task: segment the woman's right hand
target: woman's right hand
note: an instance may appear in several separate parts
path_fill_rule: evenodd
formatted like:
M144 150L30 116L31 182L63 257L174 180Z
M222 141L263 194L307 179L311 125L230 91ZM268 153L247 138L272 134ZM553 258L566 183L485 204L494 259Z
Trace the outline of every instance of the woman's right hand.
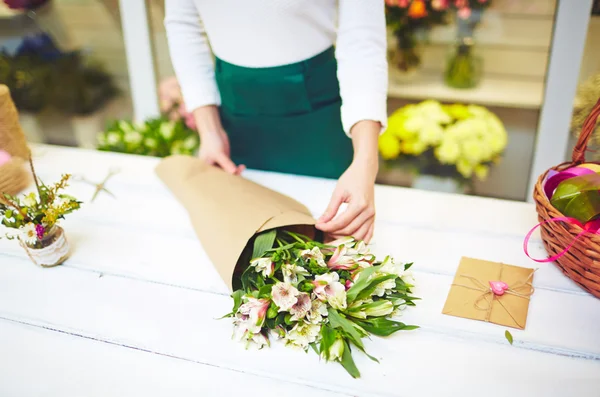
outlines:
M208 164L217 166L229 173L238 175L245 169L244 165L237 165L230 159L230 146L227 134L221 124L218 109L214 106L205 106L195 110L194 115L200 136L200 143L199 158L203 160Z

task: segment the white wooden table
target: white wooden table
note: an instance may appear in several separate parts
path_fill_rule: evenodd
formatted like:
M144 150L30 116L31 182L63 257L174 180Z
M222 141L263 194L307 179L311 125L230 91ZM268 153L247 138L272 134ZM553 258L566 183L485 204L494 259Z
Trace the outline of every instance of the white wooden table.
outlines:
M363 378L353 381L339 365L320 362L314 353L303 354L274 343L271 349L247 351L231 340L231 322L215 319L231 309L227 290L202 251L183 210L154 174L156 159L37 145L34 151L38 174L49 183L65 172L82 174L93 180L101 180L112 166L122 169L107 185L117 198L101 193L95 202L89 202L94 188L82 183L72 183L71 192L87 202L82 210L62 222L74 247L73 256L62 266L48 270L35 267L16 243L0 239L0 397L73 396L320 396L600 396L600 301L583 292L551 264L537 264L525 257L522 250L523 237L537 220L531 204L451 195L382 186L377 188L378 220L373 250L380 255L390 253L401 261L415 261L416 294L422 298L417 307L406 310L404 322L420 325L421 329L367 342L368 351L382 361L378 365L357 352L356 361ZM516 342L511 347L504 337L505 327L440 314L461 255L537 268L526 331L510 330ZM298 198L318 216L325 207L335 183L331 181L247 171L247 177ZM544 255L538 235L531 245L534 256Z

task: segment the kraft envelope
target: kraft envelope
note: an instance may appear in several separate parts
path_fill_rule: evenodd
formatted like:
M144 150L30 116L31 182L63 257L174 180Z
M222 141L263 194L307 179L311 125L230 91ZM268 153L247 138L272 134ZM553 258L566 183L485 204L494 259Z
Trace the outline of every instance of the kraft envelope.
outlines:
M164 158L155 169L157 174L187 211L197 236L219 274L230 290L234 288L233 277L243 252L247 250L253 238L257 233L274 228L289 227L313 237L315 220L308 209L303 205L291 198L248 180L240 176L231 175L216 167L206 165L201 159L178 155Z
M499 263L463 257L462 258L442 312L444 314L471 319L491 322L497 324L520 329L525 329L530 298L533 291L532 284L534 269L520 267ZM489 281L504 281L510 288L501 295L496 295L491 291Z

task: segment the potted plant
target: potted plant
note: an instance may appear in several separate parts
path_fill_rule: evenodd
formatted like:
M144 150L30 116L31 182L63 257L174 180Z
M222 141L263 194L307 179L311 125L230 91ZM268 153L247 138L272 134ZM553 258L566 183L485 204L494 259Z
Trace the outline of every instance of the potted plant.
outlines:
M36 264L43 267L53 267L61 264L69 257L69 245L64 231L58 224L65 216L80 208L81 202L73 197L61 192L67 187L70 175L63 175L60 181L52 185L46 185L39 181L35 173L31 159L30 166L37 190L21 197L12 196L4 193L0 194L0 223L7 228L16 230L16 234L6 233L7 239L18 239L32 261Z
M437 101L429 100L416 104L411 104L399 109L390 116L387 130L380 136L379 147L385 168L403 167L414 175L412 187L433 190L456 192L466 192L475 176L481 180L486 179L491 165L498 162L507 144L507 133L502 123L497 116L485 108L477 105L463 105L459 104L443 105Z
M445 23L446 11L449 6L449 0L434 0L430 1L422 0L386 0L386 17L387 25L393 36L394 49L390 51L389 58L393 65L403 73L409 73L415 71L420 65L421 61L418 49L419 37L425 34L435 25Z

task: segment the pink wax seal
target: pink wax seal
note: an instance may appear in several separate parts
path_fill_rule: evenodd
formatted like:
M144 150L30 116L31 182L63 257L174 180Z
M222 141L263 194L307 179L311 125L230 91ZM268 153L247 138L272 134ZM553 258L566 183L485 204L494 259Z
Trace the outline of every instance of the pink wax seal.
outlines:
M489 281L490 286L492 291L495 295L499 296L503 295L505 291L509 288L507 284L505 282L501 281Z
M7 152L3 150L0 150L0 166L1 166L7 163L11 160L11 155Z

